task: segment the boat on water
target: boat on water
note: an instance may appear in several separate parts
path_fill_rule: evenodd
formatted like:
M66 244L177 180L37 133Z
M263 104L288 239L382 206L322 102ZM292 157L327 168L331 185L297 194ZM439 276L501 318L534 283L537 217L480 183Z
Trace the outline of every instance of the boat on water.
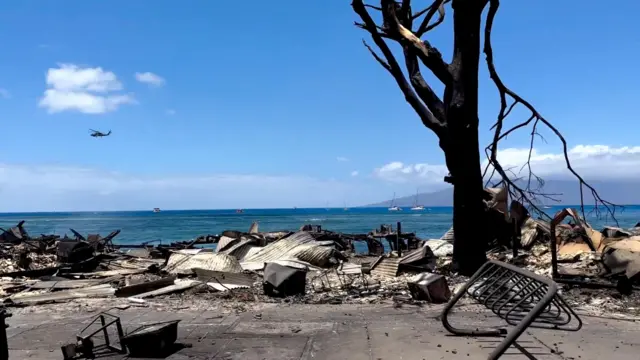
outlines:
M421 211L425 210L425 207L422 205L418 205L418 188L416 191L415 201L414 199L414 206L410 209L413 211Z
M346 201L344 204L344 209L342 210L347 211L350 209L347 207Z
M160 208L153 208L153 212L156 213L157 213L161 212Z
M391 204L391 205L388 209L388 211L402 211L402 208L398 207L399 206L394 205L395 201L395 196L396 194L394 192L393 198Z
M237 209L236 212L237 214L241 214L245 212L244 211L243 209Z

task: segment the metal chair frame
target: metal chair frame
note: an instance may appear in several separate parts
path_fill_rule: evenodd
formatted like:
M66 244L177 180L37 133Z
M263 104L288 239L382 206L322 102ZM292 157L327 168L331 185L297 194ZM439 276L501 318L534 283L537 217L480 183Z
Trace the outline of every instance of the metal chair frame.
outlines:
M504 336L504 340L489 355L488 360L498 359L518 338L528 327L570 331L578 331L583 326L580 318L557 292L558 288L557 284L552 280L529 271L503 262L491 260L484 264L454 296L447 304L442 313L442 324L451 334L463 336ZM457 328L451 325L448 319L449 313L457 302L465 295L469 295L475 301L489 309L496 315L514 327L510 332L506 328L478 329Z

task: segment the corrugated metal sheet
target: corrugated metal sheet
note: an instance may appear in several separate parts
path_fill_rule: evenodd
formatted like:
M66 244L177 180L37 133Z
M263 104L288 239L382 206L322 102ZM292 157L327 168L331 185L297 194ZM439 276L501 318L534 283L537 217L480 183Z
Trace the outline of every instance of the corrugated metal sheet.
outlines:
M371 271L372 274L384 276L389 277L396 277L398 273L398 270L401 258L393 257L386 257L381 259Z
M325 266L334 253L335 249L318 245L313 237L307 232L300 231L286 238L270 244L262 248L250 257L245 257L245 262L252 263L264 263L273 262L277 260L301 260L316 266Z
M415 263L427 258L433 258L434 256L430 248L425 243L422 247L414 250L408 253L401 258L400 263L403 264L410 264Z
M298 259L320 267L326 266L335 251L335 249L329 247L313 245L307 245L303 247L299 247L296 252L295 250L291 252L291 256L294 256Z
M241 262L245 258L252 248L254 248L257 241L255 239L248 237L243 237L239 242L230 247L226 250L222 251L222 253L233 256Z
M454 241L454 230L452 226L440 239L441 240L452 242Z
M213 252L213 249L209 248L194 248L192 249L186 249L176 250L175 253L185 254L188 255L192 255L205 252Z
M270 261L271 263L275 263L280 265L294 268L299 269L311 271L321 271L322 268L313 265L307 262L295 259L288 260L278 260ZM264 270L266 263L262 262L242 262L241 265L244 270L257 271Z
M244 261L244 259L251 257L255 255L262 250L262 247L255 246L252 246L248 247L246 252L243 257L242 261Z
M237 273L232 273L195 269L197 275L199 280L206 282L208 286L219 291L224 291L241 288L250 288L254 282L254 278L251 274Z
M171 254L164 270L172 274L190 274L194 268L200 268L215 271L236 272L242 272L242 268L236 258L227 254L215 253L200 253L193 255L189 255L176 252Z
M362 274L362 265L360 264L348 263L342 263L340 267L337 269L338 273L348 275L357 275Z
M228 237L226 236L221 236L216 247L216 252L222 252L240 241L240 239Z

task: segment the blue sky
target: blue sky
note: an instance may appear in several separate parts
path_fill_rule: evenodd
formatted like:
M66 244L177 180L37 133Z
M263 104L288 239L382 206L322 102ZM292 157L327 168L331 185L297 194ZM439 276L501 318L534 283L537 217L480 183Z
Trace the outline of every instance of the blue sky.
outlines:
M145 209L150 207L185 208L285 207L294 206L357 205L399 195L442 188L443 157L434 137L419 121L388 74L370 56L360 42L367 34L351 25L357 18L347 1L314 2L282 1L276 5L262 1L228 2L191 0L188 5L174 1L45 2L26 0L0 3L0 132L4 135L0 144L0 211ZM575 0L553 2L546 0L535 3L504 1L494 28L494 49L499 72L507 84L529 100L566 135L578 167L589 177L624 176L635 177L640 160L635 131L640 27L631 17L640 11L640 2L620 1L611 7ZM488 143L499 102L481 61L481 143ZM544 176L563 176L558 143L545 132L548 142L536 142L536 160ZM504 161L515 164L523 161L529 133L524 131L502 143ZM428 38L449 60L451 56L451 18ZM113 130L113 136L99 140L88 136L88 129Z

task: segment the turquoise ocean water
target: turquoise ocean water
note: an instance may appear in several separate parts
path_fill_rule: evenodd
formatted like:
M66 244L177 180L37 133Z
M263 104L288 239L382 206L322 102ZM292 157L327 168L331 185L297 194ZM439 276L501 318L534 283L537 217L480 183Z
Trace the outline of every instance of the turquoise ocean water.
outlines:
M39 213L0 213L0 227L7 228L15 225L19 220L26 220L25 226L31 235L56 233L60 235L71 234L68 228L73 228L83 234L98 233L105 235L116 229L122 229L121 233L116 239L117 244L136 243L159 239L165 242L188 240L204 234L218 234L225 230L247 230L253 221L259 221L261 231L294 230L305 224L320 224L324 229L347 233L366 233L382 224L394 224L398 221L402 222L403 232L415 232L421 239L438 238L450 228L452 219L452 209L448 207L433 207L421 212L411 211L408 208L401 212L390 212L385 208L321 209L249 209L240 214L236 214L235 210L209 210L163 211L157 214L150 211L113 212ZM629 206L616 215L621 227L630 227L640 221L640 206ZM598 229L604 224L613 224L612 219L588 217L589 222ZM551 215L563 207L555 207L548 210Z

